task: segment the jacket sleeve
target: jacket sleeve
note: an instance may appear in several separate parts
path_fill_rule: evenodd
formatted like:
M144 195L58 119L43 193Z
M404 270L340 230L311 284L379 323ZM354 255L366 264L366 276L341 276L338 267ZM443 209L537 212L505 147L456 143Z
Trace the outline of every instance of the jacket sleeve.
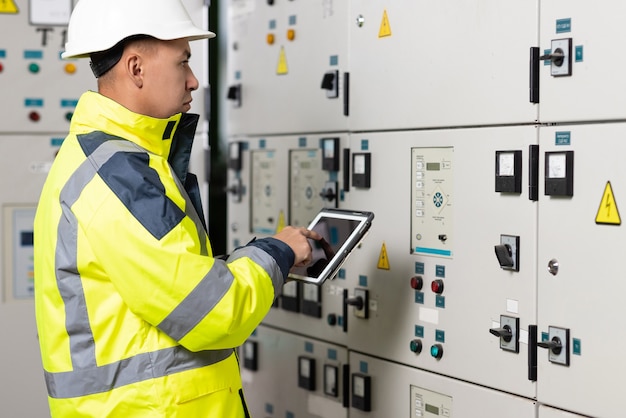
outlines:
M207 236L181 208L185 207L185 201L175 193L163 191L176 189L174 184L167 184L167 178L160 179L166 184L164 190L144 178L141 188L149 188L133 195L152 196L151 200L132 207L115 193L108 197L92 216L82 235L92 255L92 264L84 268L101 269L104 280L110 280L130 311L192 351L238 347L245 341L266 315L280 290L294 259L294 253L286 244L272 238L258 240L233 252L228 261L213 258Z

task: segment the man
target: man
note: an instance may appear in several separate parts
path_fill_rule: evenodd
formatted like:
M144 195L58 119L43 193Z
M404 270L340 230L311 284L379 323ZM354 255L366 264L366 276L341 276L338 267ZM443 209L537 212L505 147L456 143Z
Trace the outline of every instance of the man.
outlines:
M48 175L35 218L35 299L38 331L52 417L247 417L235 348L243 343L269 310L293 265L306 265L312 251L306 238L321 239L315 232L287 227L271 238L260 239L234 251L226 262L213 257L203 221L195 177L186 171L198 116L187 113L198 82L188 64L190 54L189 41L215 36L194 26L180 0L80 0L71 16L64 58L90 57L99 92L86 92L80 99L67 136Z

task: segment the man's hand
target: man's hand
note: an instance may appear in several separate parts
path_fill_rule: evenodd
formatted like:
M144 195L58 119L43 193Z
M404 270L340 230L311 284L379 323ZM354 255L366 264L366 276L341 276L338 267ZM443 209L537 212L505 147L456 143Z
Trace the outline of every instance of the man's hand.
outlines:
M312 260L312 248L308 241L309 238L318 241L323 238L316 232L302 227L297 228L288 225L273 237L286 243L293 251L295 255L294 266L298 267L307 265Z

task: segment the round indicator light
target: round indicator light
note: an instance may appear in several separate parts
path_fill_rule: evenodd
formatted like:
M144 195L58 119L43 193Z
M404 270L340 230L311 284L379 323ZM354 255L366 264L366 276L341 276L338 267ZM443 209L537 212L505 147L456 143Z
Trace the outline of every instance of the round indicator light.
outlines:
M422 344L421 340L417 339L415 339L410 342L410 350L415 353L417 354L421 353L422 349Z
M269 33L268 35L267 33L267 42L269 45L273 45L275 41L275 35L273 33Z
M441 344L435 344L431 346L430 351L431 356L437 359L441 359L443 355L443 348Z
M291 29L290 28L287 32L287 39L291 41L293 41L295 38L295 30Z
M67 63L66 65L65 63L64 69L67 74L72 74L76 73L77 69L76 65L73 63Z
M30 120L34 122L38 122L41 118L40 114L39 113L35 111L31 111L28 116Z
M28 67L29 72L33 73L34 74L38 73L40 70L40 66L36 63L31 63Z

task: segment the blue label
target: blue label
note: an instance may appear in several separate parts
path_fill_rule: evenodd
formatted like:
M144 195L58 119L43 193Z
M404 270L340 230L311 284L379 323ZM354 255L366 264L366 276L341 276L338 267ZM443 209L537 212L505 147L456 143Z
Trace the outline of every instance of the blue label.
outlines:
M289 18L289 25L295 25L296 23L296 15L290 15Z
M301 137L298 139L299 143L299 147L304 148L302 147L306 147L307 143L307 141L306 137Z
M364 361L360 361L359 368L360 372L366 374L368 373L368 363Z
M0 58L6 58L6 50L2 49L0 49Z
M416 291L415 294L415 303L423 304L424 302L424 293L419 291Z
M39 50L24 50L24 51L23 55L24 59L42 59L43 57L43 51Z
M416 262L415 265L415 273L418 274L424 274L425 268L425 266L423 262Z
M313 353L314 351L314 347L313 343L309 342L305 342L305 347L304 345L305 352L309 353Z
M25 98L24 101L24 106L27 107L43 107L44 103L44 100L40 98Z
M338 273L337 277L340 279L345 279L346 277L345 269L341 268Z
M563 19L557 19L556 22L556 33L566 33L571 32L571 18L565 18Z
M416 325L415 328L415 336L421 338L425 337L424 336L424 327L422 326Z
M276 28L276 20L273 19L269 21L269 29L272 30Z
M441 265L436 265L436 277L445 278L445 266Z
M264 149L266 146L266 140L264 139L260 139L259 142L259 148Z
M445 341L445 331L441 330L436 330L435 333L435 340L438 342L444 343Z
M451 256L452 251L448 250L443 250L430 248L422 247L416 247L415 250L416 253L431 254L436 255L447 256Z
M581 45L577 45L579 46L575 46L575 62L582 62L583 60L583 46Z
M74 108L77 106L78 102L78 100L74 99L61 99L61 107L66 108Z
M269 414L273 414L274 410L274 408L273 404L267 403L265 405L265 412Z
M338 64L338 56L336 55L331 55L330 58L330 66L337 66Z
M51 146L55 147L59 147L64 142L64 138L51 138L50 142Z
M330 349L330 348L328 349L328 353L327 355L330 360L336 360L337 358L337 351L334 349Z
M549 341L549 334L546 332L542 332L541 335L541 341L544 342Z
M441 308L445 308L445 296L437 295L436 298L436 307Z
M573 338L573 354L576 355L581 355L581 343L580 339Z
M363 151L367 151L369 147L369 141L366 139L362 139L361 142L361 150Z
M240 80L241 78L241 71L235 71L235 72L234 76L235 80Z
M569 131L561 131L555 133L555 145L571 145L571 132Z
M360 275L359 278L359 286L363 287L367 287L368 283L368 281L367 276L363 275Z

